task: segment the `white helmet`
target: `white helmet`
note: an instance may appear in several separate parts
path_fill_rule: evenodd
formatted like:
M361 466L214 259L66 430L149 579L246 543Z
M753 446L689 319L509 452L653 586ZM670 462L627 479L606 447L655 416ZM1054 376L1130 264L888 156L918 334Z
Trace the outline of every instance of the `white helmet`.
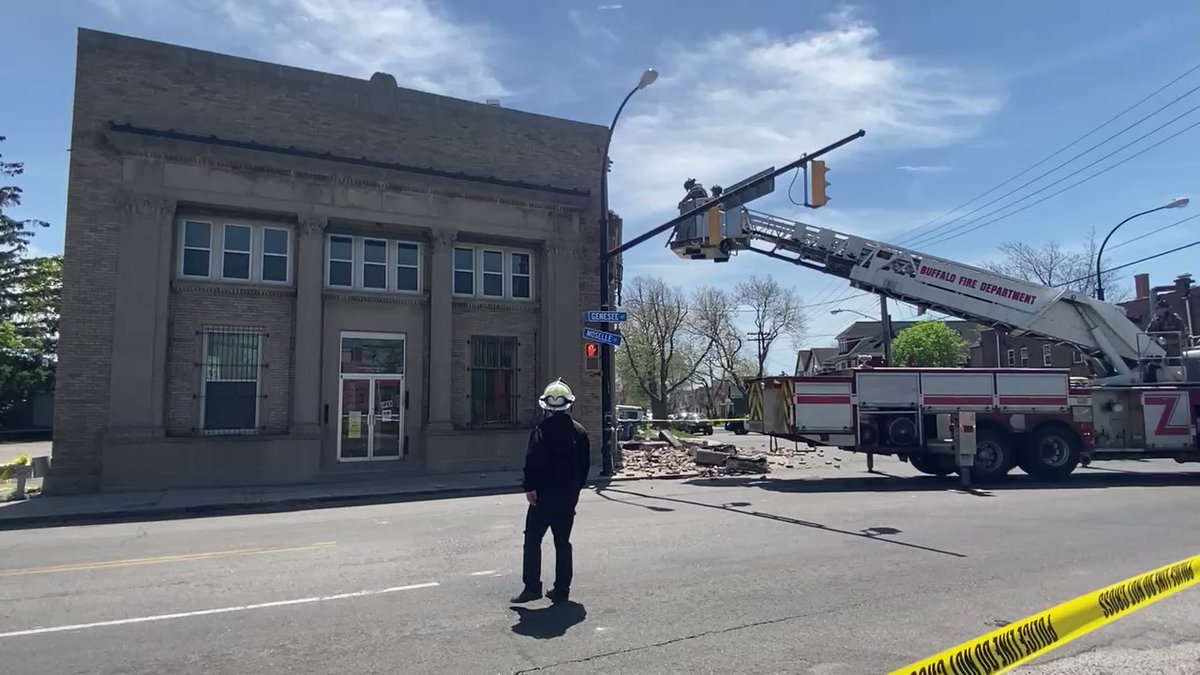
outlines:
M575 398L569 386L560 378L545 387L542 395L539 399L539 404L544 410L556 412L568 410L574 402Z

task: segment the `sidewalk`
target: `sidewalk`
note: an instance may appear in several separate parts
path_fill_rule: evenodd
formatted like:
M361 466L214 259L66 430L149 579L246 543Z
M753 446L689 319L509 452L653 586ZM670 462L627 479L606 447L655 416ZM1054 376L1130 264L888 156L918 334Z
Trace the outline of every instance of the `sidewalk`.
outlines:
M522 472L509 472L454 474L398 478L365 482L347 482L257 487L192 489L71 496L35 496L23 501L0 502L0 530L125 520L146 520L240 513L295 510L357 504L397 502L430 499L513 493L521 491ZM622 475L610 479L614 482L665 477L641 475Z

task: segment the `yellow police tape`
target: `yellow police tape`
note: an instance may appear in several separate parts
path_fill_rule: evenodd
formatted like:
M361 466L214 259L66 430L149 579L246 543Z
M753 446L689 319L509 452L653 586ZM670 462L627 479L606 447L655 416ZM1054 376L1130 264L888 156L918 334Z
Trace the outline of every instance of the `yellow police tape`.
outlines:
M1197 584L1200 579L1200 555L1152 571L1063 603L1047 611L1027 618L895 671L890 675L989 675L1007 672L1122 617Z

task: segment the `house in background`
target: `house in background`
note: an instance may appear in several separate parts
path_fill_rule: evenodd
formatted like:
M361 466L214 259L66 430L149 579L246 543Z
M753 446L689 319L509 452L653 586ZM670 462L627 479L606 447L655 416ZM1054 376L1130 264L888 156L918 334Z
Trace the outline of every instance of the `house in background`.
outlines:
M857 321L836 336L838 346L836 355L824 360L832 370L843 370L852 368L864 360L874 367L884 366L883 354L882 325L880 321ZM947 320L941 322L959 334L969 346L980 339L976 323L959 320ZM919 321L891 321L892 340L904 330L920 323ZM970 359L965 356L962 365L967 365ZM897 367L905 364L892 364Z
M795 376L812 376L830 372L833 366L833 361L839 350L835 347L818 347L798 350L795 371Z

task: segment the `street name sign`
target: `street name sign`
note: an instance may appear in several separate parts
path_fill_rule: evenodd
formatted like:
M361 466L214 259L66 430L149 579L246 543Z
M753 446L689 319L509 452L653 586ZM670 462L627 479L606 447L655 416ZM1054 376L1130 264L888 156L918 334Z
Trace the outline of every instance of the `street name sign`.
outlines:
M608 345L614 347L620 347L623 338L618 334L611 333L592 328L583 328L582 335L584 339Z
M624 322L628 320L628 313L624 311L605 311L593 310L585 312L585 321L591 323L611 323Z

